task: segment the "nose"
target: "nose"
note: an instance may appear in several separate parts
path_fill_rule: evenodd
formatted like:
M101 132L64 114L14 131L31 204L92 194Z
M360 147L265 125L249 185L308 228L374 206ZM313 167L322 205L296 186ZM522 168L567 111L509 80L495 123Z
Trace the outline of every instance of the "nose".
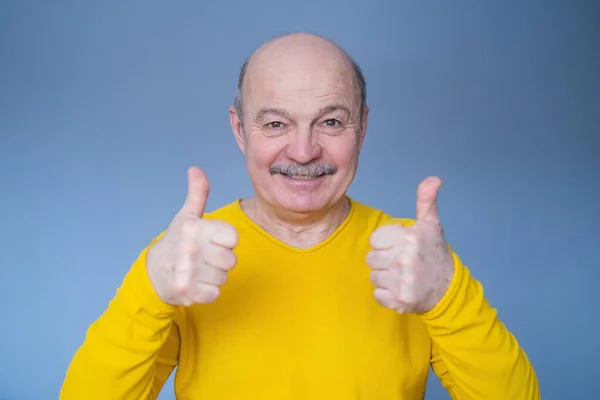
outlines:
M286 157L301 164L306 164L322 156L322 147L318 141L318 133L313 131L309 127L304 128L298 128L290 137L291 141L286 148L285 153Z

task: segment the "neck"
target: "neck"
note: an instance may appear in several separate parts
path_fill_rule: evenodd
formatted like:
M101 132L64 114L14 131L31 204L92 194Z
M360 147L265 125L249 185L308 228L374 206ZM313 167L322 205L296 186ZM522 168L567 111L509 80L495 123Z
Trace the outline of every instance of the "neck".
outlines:
M252 220L268 233L282 242L299 249L306 249L315 246L329 237L342 223L349 213L350 209L350 203L348 198L344 196L337 202L331 206L313 213L306 214L282 212L274 209L263 201L256 197L252 197L242 200L241 205L243 210L248 216Z

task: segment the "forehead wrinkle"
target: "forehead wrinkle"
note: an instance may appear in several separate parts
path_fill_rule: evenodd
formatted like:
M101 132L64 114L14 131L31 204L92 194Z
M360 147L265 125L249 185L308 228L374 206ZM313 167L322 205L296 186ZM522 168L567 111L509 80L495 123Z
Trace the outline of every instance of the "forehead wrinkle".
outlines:
M291 106L300 105L304 108L312 109L308 112L312 113L316 112L311 105L315 103L318 108L331 107L328 103L337 104L339 109L342 103L346 109L354 109L358 100L355 91L355 87L348 78L332 72L314 74L299 78L295 78L293 73L269 77L269 73L259 72L253 76L252 81L248 82L246 96L255 107L268 107L286 109Z

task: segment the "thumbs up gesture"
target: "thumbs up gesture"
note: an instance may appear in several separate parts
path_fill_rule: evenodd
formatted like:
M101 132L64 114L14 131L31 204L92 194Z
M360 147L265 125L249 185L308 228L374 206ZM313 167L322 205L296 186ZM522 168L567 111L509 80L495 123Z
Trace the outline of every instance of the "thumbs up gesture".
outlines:
M439 220L437 206L437 197L442 181L436 177L431 177L422 181L417 190L416 223L410 227L404 227L398 224L383 226L375 230L370 237L371 250L367 256L367 262L372 270L370 277L372 282L376 287L374 294L377 301L385 307L394 309L401 313L421 313L429 311L437 305L447 290L452 279L454 271L454 261L450 250L445 240Z
M151 282L158 296L167 304L188 306L195 303L211 303L220 295L219 287L226 283L228 271L234 267L237 261L233 248L238 244L238 234L233 226L222 221L203 219L209 191L209 182L203 171L193 166L188 172L188 196L183 206L173 219L163 237L148 251L146 267Z

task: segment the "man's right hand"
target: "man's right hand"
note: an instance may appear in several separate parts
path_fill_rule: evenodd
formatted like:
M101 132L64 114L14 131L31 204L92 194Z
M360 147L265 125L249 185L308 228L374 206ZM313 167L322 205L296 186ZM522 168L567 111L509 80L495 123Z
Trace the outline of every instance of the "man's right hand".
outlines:
M188 195L184 205L174 218L162 238L148 251L146 267L151 282L158 296L167 304L188 306L197 303L210 303L216 300L220 292L219 287L227 281L227 272L235 266L237 259L233 249L238 244L238 233L232 225L223 221L202 219L209 192L209 182L203 171L195 166L188 170Z

